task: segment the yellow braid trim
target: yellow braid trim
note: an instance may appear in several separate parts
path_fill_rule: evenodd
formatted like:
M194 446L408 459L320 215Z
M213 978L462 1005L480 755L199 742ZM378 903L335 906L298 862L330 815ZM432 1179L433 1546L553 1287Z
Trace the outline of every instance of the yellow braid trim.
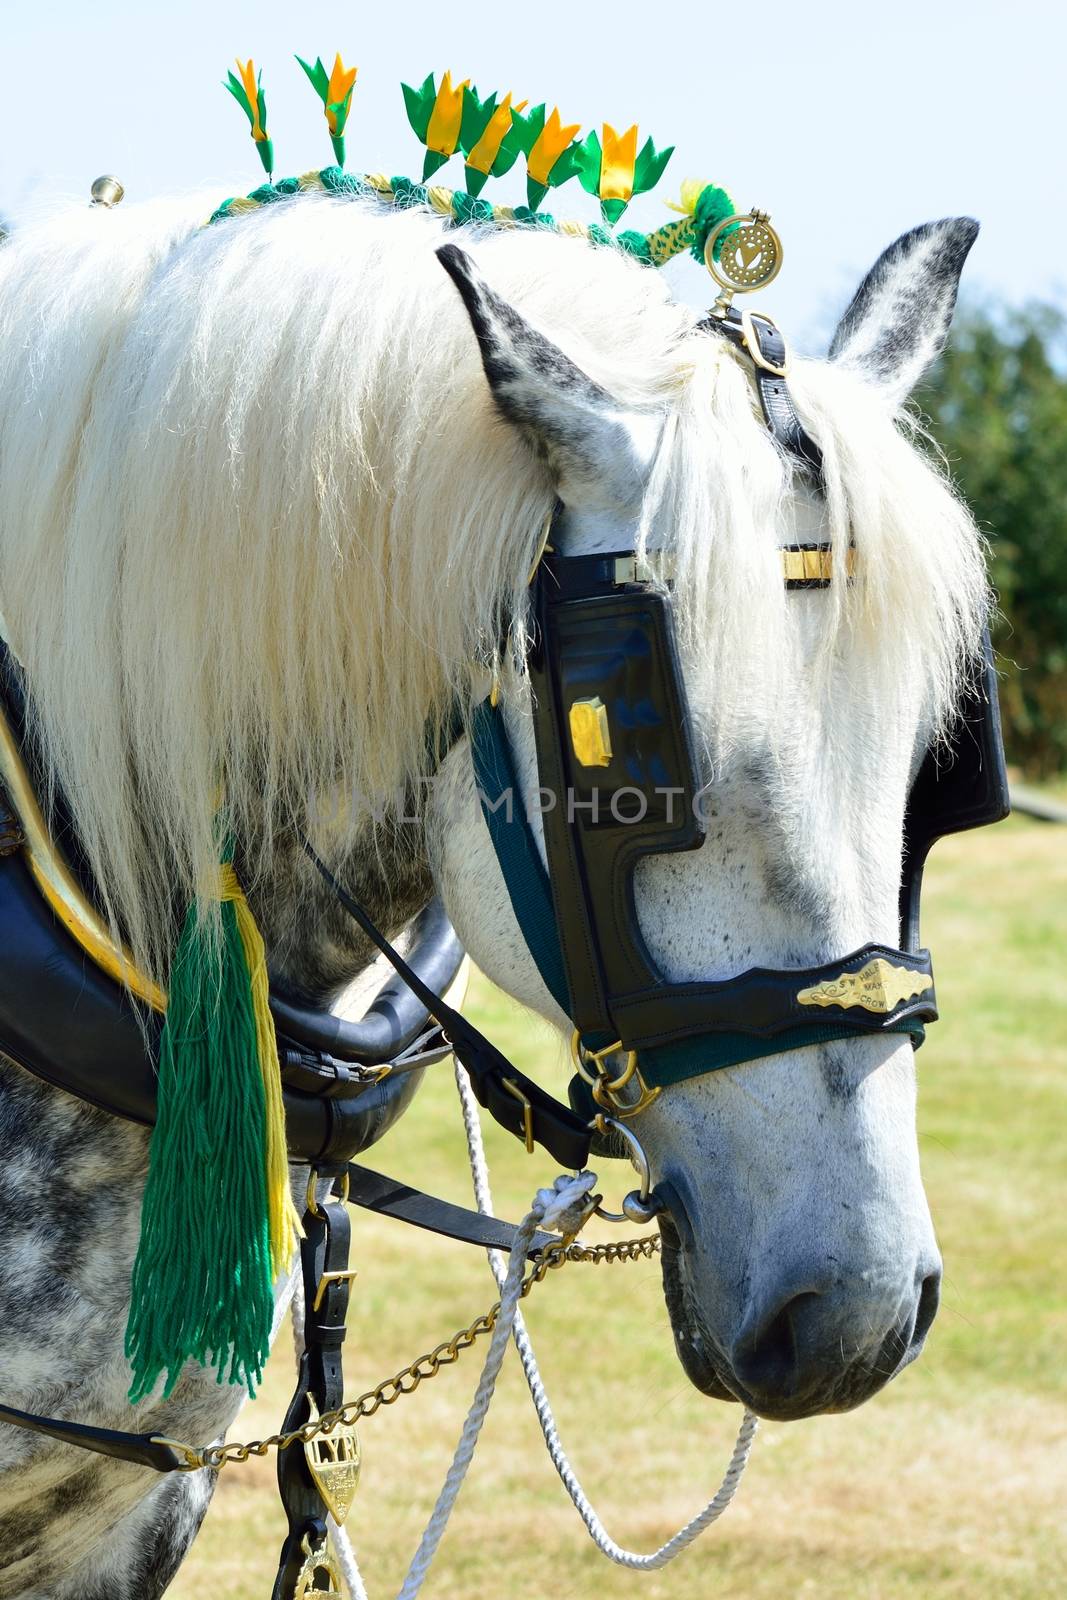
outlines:
M288 1270L292 1260L294 1241L302 1232L299 1217L292 1200L289 1184L284 1107L275 1029L269 1006L269 984L264 943L235 871L229 863L220 866L219 899L234 903L238 929L249 974L259 1059L265 1097L267 1141L265 1163L271 1257L275 1274Z
M441 186L433 186L427 189L427 195L432 209L440 215L452 215L452 206L453 192Z

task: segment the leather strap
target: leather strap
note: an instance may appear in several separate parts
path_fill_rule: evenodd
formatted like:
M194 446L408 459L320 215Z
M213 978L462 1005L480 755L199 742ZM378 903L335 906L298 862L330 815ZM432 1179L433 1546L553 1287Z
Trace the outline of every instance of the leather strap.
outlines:
M785 375L788 364L788 351L784 337L771 318L756 312L740 312L731 306L725 317L711 317L702 325L727 337L736 347L745 351L752 361L757 391L767 426L780 447L816 479L822 478L823 459L818 445L804 427L789 390Z
M365 1209L471 1245L508 1252L514 1244L515 1228L512 1224L453 1204L363 1166L352 1163L345 1168L349 1179L348 1201ZM538 1230L533 1237L529 1252L532 1258L553 1242L553 1235Z
M524 1141L529 1151L539 1143L564 1167L580 1171L588 1161L591 1135L589 1125L516 1068L472 1023L430 990L373 922L361 905L347 892L305 838L303 848L324 881L330 886L338 901L440 1024L455 1056L468 1072L476 1098L501 1126Z
M85 1450L147 1467L159 1473L187 1469L188 1463L175 1448L152 1435L122 1432L80 1424L30 1413L0 1404L0 1422L40 1434Z
M301 1264L304 1300L304 1346L299 1362L295 1391L282 1423L283 1434L299 1428L312 1419L311 1402L320 1414L340 1408L344 1399L342 1349L345 1338L351 1276L349 1269L350 1223L344 1203L331 1197L304 1213ZM280 1496L288 1521L288 1531L281 1549L272 1600L291 1600L308 1549L325 1549L324 1536L327 1510L310 1470L303 1444L296 1442L278 1451L277 1476Z

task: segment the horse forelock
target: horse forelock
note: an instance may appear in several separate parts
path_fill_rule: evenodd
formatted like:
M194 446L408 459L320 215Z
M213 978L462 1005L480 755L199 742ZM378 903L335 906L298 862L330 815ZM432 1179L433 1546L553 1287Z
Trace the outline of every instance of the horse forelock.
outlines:
M258 870L267 871L278 827L303 818L310 798L336 792L375 805L426 768L426 722L472 694L472 661L488 661L509 629L520 646L526 622L526 575L555 492L543 463L494 411L466 316L433 253L443 227L427 214L308 196L201 229L210 204L185 200L105 214L80 211L25 230L0 252L0 610L28 673L52 770L69 797L91 862L140 959L165 974L174 893L191 895L212 878L219 793ZM669 419L646 507L644 537L676 547L680 621L691 689L719 758L758 739L765 751L790 735L775 719L776 687L802 655L832 722L834 705L859 685L874 717L890 715L894 696L922 697L930 724L943 718L974 645L985 601L980 551L972 524L936 472L920 460L873 390L823 364L799 364L793 382L798 405L826 455L825 522L842 579L848 542L856 542L856 580L823 593L814 635L783 591L777 553L791 510L790 474L756 416L749 378L723 343L700 332L657 275L609 251L551 235L465 230L464 241L495 288L625 405L662 409Z

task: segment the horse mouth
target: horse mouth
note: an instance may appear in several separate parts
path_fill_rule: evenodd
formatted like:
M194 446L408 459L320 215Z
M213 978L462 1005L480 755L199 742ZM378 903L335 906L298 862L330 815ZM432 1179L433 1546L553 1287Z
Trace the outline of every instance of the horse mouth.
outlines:
M709 1348L709 1341L691 1304L687 1292L682 1243L670 1211L660 1215L661 1252L664 1293L677 1355L687 1378L697 1390L711 1398L736 1402L739 1398L724 1381Z
M818 1370L804 1382L782 1372L780 1385L762 1383L758 1394L749 1392L735 1371L729 1357L720 1349L695 1304L686 1269L686 1248L672 1215L665 1211L660 1217L662 1269L665 1298L678 1358L687 1378L699 1392L711 1398L743 1404L763 1418L774 1421L795 1421L817 1415L843 1413L865 1403L919 1355L932 1312L919 1316L926 1326L911 1325L906 1333L897 1328L889 1329L877 1351L834 1371Z

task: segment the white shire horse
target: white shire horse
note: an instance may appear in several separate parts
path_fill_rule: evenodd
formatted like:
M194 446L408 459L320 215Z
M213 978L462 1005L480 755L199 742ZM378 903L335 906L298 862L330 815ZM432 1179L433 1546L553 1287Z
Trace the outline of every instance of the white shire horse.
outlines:
M527 951L474 797L469 747L461 740L431 787L423 824L381 806L425 777L427 721L482 696L503 632L524 639L529 569L556 496L568 552L619 548L620 537L673 550L682 663L707 792L708 837L702 850L643 861L636 882L641 931L671 981L822 963L870 940L896 945L903 806L916 759L947 720L974 661L987 602L981 548L972 520L911 437L898 408L944 342L974 224L951 220L919 228L888 249L857 292L825 362L795 363L793 395L825 458L825 499L801 490L756 412L749 368L647 269L608 249L541 233L453 230L452 282L435 255L447 236L431 215L309 195L203 228L208 201L80 211L22 230L0 250L0 608L30 686L43 768L65 792L112 919L144 965L165 983L179 908L216 872L212 817L223 785L276 985L306 999L333 996L367 963L367 949L298 850L299 828L330 804L329 862L388 930L399 930L436 884L471 956L505 990L563 1027ZM852 1407L876 1391L919 1352L937 1306L940 1261L917 1162L914 1058L908 1037L889 1034L794 1050L668 1088L641 1117L640 1137L679 1202L664 1234L667 1302L682 1364L699 1389L781 1419ZM102 1425L207 1441L232 1424L242 1396L191 1367L170 1398L130 1408L122 1343L148 1136L0 1064L0 1398L12 1405ZM164 1590L188 1547L214 1486L208 1472L165 1478L0 1426L0 1598L11 1600L148 1600ZM784 592L778 547L802 537L832 539L839 580L819 593ZM511 659L499 663L506 716L526 786L536 785L527 686ZM855 581L843 581L848 543L855 542Z

